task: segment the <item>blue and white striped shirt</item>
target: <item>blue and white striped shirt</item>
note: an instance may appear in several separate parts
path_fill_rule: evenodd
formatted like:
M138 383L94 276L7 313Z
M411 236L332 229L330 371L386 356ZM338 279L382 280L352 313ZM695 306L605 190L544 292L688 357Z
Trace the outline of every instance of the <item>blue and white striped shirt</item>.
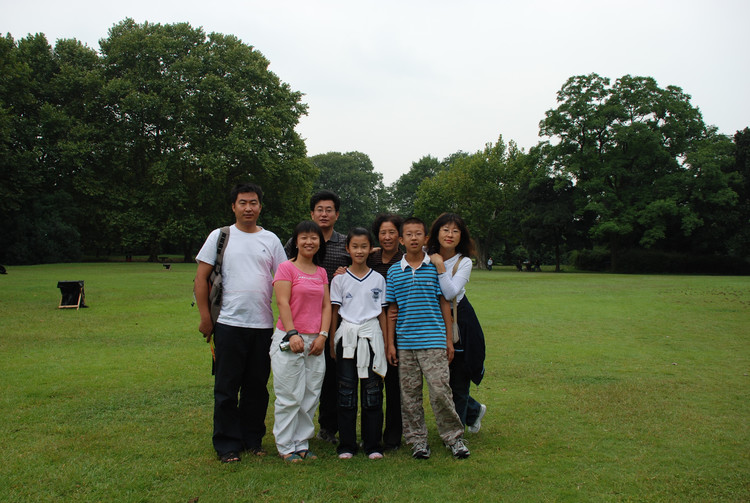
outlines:
M390 303L395 302L398 306L398 317L396 325L396 341L399 349L413 350L418 349L446 349L446 331L440 307L439 297L441 293L436 267L430 262L429 256L425 254L422 262L417 269L413 269L408 263L405 254L401 261L388 268L386 301Z

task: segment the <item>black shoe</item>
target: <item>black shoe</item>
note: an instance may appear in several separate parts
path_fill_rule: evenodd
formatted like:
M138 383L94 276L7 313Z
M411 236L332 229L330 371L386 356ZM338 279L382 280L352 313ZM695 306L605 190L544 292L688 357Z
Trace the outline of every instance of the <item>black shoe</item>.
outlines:
M262 457L267 455L267 451L262 447L261 446L257 446L255 447L251 447L246 450L246 452L258 457Z
M334 445L338 444L338 440L335 435L335 434L321 427L317 435L317 438L326 442L330 443Z

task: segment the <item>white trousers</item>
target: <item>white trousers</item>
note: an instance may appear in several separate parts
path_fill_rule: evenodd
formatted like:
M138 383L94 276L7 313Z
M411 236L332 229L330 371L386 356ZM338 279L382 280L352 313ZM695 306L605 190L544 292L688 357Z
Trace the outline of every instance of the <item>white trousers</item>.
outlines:
M304 352L300 353L279 350L279 344L285 335L285 331L275 330L270 351L274 390L276 396L273 432L279 454L285 455L309 448L308 440L314 436L315 429L313 421L319 402L321 389L326 367L324 354L313 356L309 354L310 346L318 334L301 334L305 344Z

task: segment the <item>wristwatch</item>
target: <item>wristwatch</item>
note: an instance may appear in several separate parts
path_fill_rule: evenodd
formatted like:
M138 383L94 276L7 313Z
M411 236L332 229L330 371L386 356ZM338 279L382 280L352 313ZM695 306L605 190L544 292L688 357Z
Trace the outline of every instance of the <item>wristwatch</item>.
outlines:
M283 339L283 340L288 341L291 337L295 335L299 335L299 333L297 330L293 329L289 331L288 331Z

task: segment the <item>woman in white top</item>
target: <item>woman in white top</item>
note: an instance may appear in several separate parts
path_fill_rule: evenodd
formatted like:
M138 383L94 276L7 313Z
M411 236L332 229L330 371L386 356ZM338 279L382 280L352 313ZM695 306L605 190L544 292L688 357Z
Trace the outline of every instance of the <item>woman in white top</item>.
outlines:
M486 406L473 399L470 395L470 385L472 381L477 385L481 382L484 372L485 345L483 332L475 313L466 295L465 286L471 277L472 261L470 257L474 252L474 247L466 224L459 215L451 213L443 213L432 223L427 246L432 262L436 266L443 295L452 305L454 319L457 321L459 340L454 339L455 356L450 365L450 382L456 410L464 425L468 425L469 431L473 433L478 432L481 426L481 420L486 411Z

